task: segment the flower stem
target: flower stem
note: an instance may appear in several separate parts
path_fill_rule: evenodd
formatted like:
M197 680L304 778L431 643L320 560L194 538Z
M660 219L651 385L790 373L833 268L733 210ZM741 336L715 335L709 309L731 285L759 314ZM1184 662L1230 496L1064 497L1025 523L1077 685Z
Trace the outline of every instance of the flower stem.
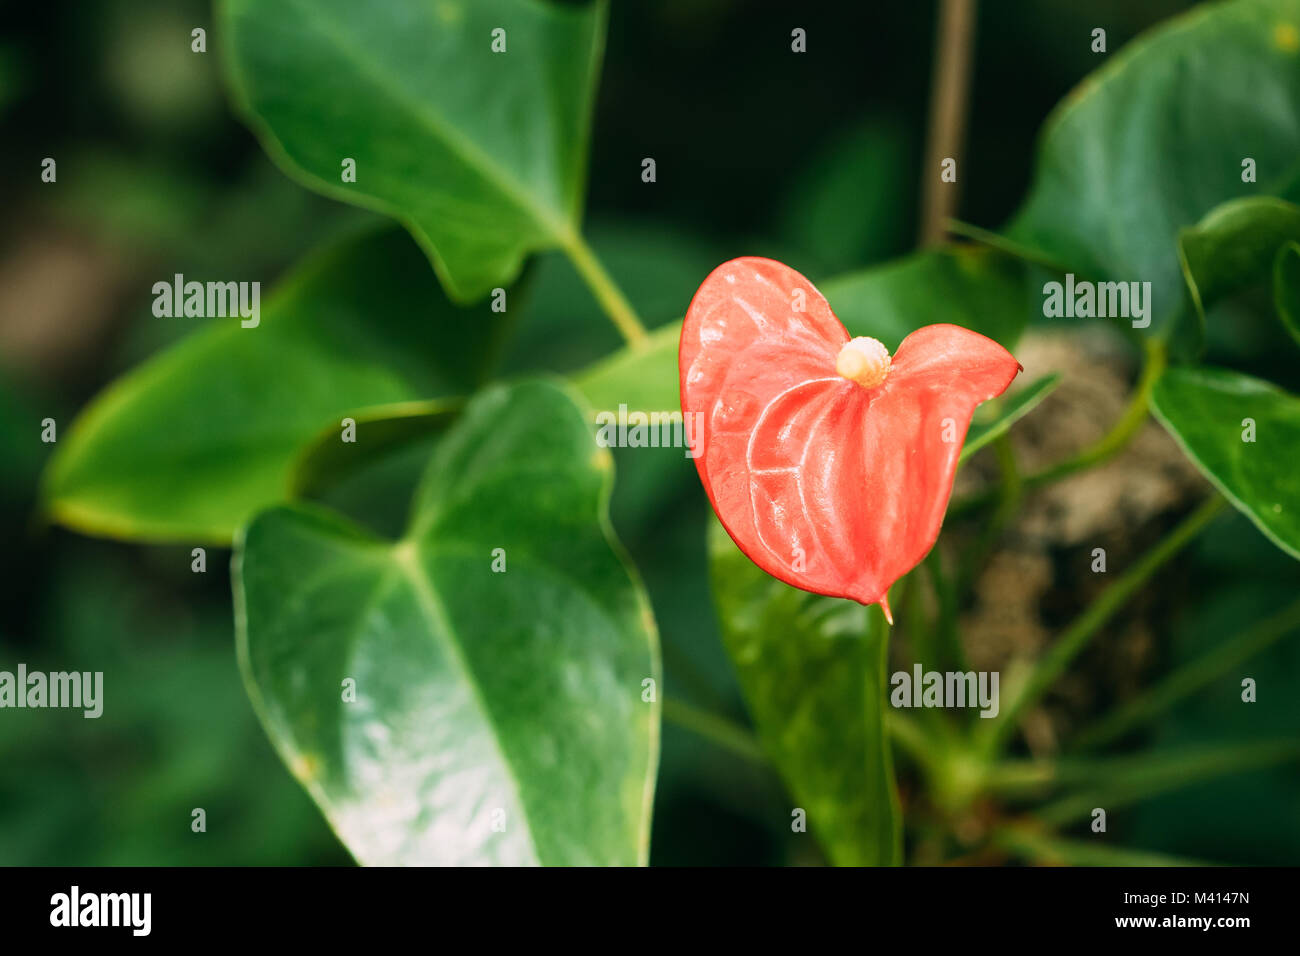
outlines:
M629 345L635 348L644 348L647 343L647 333L631 305L583 237L575 232L564 238L562 248L608 317Z
M664 698L662 712L664 720L689 731L732 753L752 762L766 765L766 756L754 735L744 728L728 719L702 710L682 701L672 698Z
M986 753L993 753L1000 749L1014 731L1019 717L1029 707L1036 703L1086 646L1090 640L1154 573L1196 537L1226 504L1223 496L1216 494L1206 500L1102 593L1067 629L1036 664L1028 676L1011 694L998 717L991 721L983 741Z
M940 181L941 163L948 158L961 162L970 94L970 82L976 20L976 0L941 0L934 44L927 142L920 239L921 245L934 245L942 240L947 219L957 207L957 183Z
M1129 404L1113 428L1101 439L1072 458L1030 476L1025 482L1031 485L1048 483L1106 460L1124 448L1145 422L1151 393L1167 363L1166 349L1162 341L1154 338L1144 338L1144 362L1142 372Z

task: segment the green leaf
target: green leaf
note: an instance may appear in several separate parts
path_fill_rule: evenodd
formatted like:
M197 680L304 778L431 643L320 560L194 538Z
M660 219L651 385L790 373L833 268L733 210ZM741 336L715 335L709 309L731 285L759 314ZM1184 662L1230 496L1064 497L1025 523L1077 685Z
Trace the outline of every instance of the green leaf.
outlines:
M1286 241L1300 237L1300 207L1274 197L1253 197L1232 200L1217 207L1194 226L1182 230L1179 235L1179 255L1189 289L1199 307L1206 308L1222 297L1267 277L1278 249Z
M680 411L678 356L681 328L680 320L653 331L642 348L625 347L577 374L573 381L593 408L593 414L603 411L617 411L620 404L626 404L630 409L645 411Z
M404 222L426 250L447 292L457 301L473 301L516 278L528 252L574 244L581 214L591 116L602 48L607 7L604 1L580 6L521 0L436 0L415 4L398 0L227 0L220 6L231 83L240 108L270 154L288 173L326 195L392 215ZM355 182L343 182L344 160L355 160ZM492 51L496 30L504 31L505 52Z
M259 326L244 329L238 319L208 319L205 327L116 381L90 404L59 443L45 478L44 496L49 513L60 522L82 532L136 540L230 543L237 528L255 512L289 497L291 473L300 448L326 428L340 429L341 418L370 406L468 394L484 378L503 318L486 307L456 308L446 301L415 244L393 227L341 242L309 260L263 301Z
M901 816L885 729L887 629L878 609L797 590L764 573L739 550L715 520L710 529L711 578L725 645L735 667L759 737L831 861L838 865L893 865L901 862Z
M1300 208L1286 201L1270 197L1252 197L1230 201L1215 208L1195 226L1184 229L1179 233L1178 250L1183 274L1204 336L1205 311L1220 300L1269 278L1281 246L1300 236Z
M1151 282L1152 332L1166 333L1185 302L1175 240L1180 229L1194 223L1215 206L1238 196L1289 195L1295 187L1300 141L1300 124L1289 121L1300 113L1300 50L1294 40L1300 27L1300 4L1293 0L1240 0L1231 3L1207 4L1133 41L1070 94L1050 117L1041 133L1034 183L1026 203L1007 228L1009 238L1090 279ZM1243 159L1254 159L1258 182L1243 182Z
M1264 381L1232 371L1208 368L1176 368L1166 371L1153 390L1152 403L1154 413L1207 478L1274 543L1294 557L1300 557L1300 474L1293 466L1290 450L1300 446L1300 398ZM1246 441L1249 425L1253 421L1254 441Z
M1273 282L1273 290L1274 302L1281 322L1295 341L1300 345L1300 242L1288 241L1279 248L1274 261Z
M967 460L982 448L1007 432L1010 427L1038 406L1060 383L1060 374L1054 373L1040 378L1007 396L985 403L978 408L967 434L960 456L961 461Z
M416 495L408 531L400 541L382 540L319 507L280 507L257 516L239 542L235 573L240 660L254 705L279 752L358 860L366 864L645 864L660 722L658 704L643 701L643 681L660 679L655 627L644 594L623 562L605 517L612 475L608 454L597 448L584 415L566 391L545 382L490 389L472 401L438 447ZM493 572L494 549L504 549L505 572ZM355 703L342 700L347 679L355 680Z

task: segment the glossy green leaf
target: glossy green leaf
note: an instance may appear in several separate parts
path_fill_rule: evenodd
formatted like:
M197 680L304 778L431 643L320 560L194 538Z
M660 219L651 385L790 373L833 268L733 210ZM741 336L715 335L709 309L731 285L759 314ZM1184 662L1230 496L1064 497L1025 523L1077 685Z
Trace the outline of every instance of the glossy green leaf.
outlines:
M1206 310L1219 300L1269 279L1281 246L1300 237L1300 207L1274 197L1252 197L1229 201L1214 209L1196 225L1180 231L1178 248L1183 274L1200 322L1204 323Z
M1300 398L1267 382L1232 371L1208 368L1177 368L1168 370L1157 383L1152 396L1153 411L1207 478L1276 544L1294 557L1300 557L1300 472L1296 471L1291 451L1300 445Z
M1273 291L1274 303L1282 323L1296 343L1300 345L1300 242L1288 241L1277 250L1273 270Z
M1221 297L1267 277L1277 250L1284 242L1300 237L1300 208L1289 202L1271 197L1252 197L1233 200L1218 206L1194 226L1182 230L1179 235L1179 253L1188 287L1199 306L1207 307Z
M1185 302L1176 244L1178 230L1193 224L1218 204L1239 196L1294 195L1300 150L1300 125L1291 120L1300 113L1300 3L1295 0L1238 0L1204 6L1158 27L1126 46L1072 92L1049 118L1041 135L1033 188L1024 206L1007 228L1007 236L1086 278L1152 282L1152 331L1167 334ZM1254 160L1256 182L1243 182L1243 159Z
M515 279L528 252L574 244L581 214L591 113L604 36L606 4L566 5L528 0L369 0L225 0L221 8L230 77L238 104L271 155L288 172L324 194L389 214L404 222L426 250L448 293L457 301L472 301ZM355 161L355 182L343 181L344 161Z
M797 590L764 573L739 550L715 520L710 530L711 577L722 633L761 741L779 771L798 808L806 810L808 826L836 865L893 865L901 862L901 816L884 722L887 703L886 663L888 632L879 609Z
M280 507L258 515L241 538L235 572L240 659L255 707L281 755L359 861L368 864L636 864L646 862L659 724L658 703L644 701L645 680L659 680L657 638L644 593L623 563L606 518L612 466L568 391L534 381L511 388L495 387L473 400L439 445L414 502L409 528L399 542L377 538L327 511L309 506ZM505 571L493 571L495 548L504 550ZM344 701L347 680L355 681L355 702Z
M55 519L82 532L130 539L230 543L237 528L255 512L289 497L292 468L301 447L331 426L341 439L341 419L370 406L468 394L484 378L502 319L486 305L457 309L442 295L419 250L400 229L390 228L344 241L315 256L262 301L260 325L244 329L238 319L153 319L206 325L114 383L91 403L59 442L43 487L47 508Z
M1060 375L1053 372L1008 395L983 404L977 408L960 455L961 462L967 460L978 451L1007 432L1011 426L1035 409L1060 383Z

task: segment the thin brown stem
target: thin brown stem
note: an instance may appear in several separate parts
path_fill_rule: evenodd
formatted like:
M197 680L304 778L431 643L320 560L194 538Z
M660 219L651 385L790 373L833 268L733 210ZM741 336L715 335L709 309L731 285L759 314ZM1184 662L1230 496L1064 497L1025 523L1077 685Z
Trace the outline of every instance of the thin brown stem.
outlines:
M935 38L926 158L922 179L923 187L920 241L922 245L931 245L943 239L947 221L955 213L959 196L957 181L944 182L940 176L943 160L951 158L959 165L965 136L976 14L975 0L941 0Z

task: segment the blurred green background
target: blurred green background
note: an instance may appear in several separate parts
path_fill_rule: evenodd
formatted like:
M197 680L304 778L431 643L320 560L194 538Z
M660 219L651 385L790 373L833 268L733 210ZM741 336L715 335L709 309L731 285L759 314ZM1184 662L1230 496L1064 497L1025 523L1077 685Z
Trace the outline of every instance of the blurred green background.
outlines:
M39 441L41 418L57 418L61 432L104 383L191 328L194 320L153 318L150 285L175 273L260 279L268 288L300 255L369 216L311 194L279 173L227 108L209 5L175 0L115 2L29 4L7 12L0 44L3 216L0 237L0 463L0 668L104 670L105 715L89 721L72 711L0 711L0 864L346 864L350 859L272 752L242 691L233 652L228 552L209 548L207 574L191 574L188 548L142 548L92 540L33 521L38 474L50 449ZM614 4L596 119L587 207L592 243L649 324L678 319L699 282L720 260L747 253L785 259L815 280L907 252L916 241L935 4L838 4L814 11L754 0L663 0ZM1104 25L1112 48L1188 4L1001 0L981 4L960 217L988 228L1002 223L1026 191L1035 133L1051 106L1100 61L1089 49L1089 30ZM772 774L666 724L651 861L658 864L818 863L814 844L789 833L789 801ZM708 505L697 487L671 485L647 508L644 494L615 495L614 523L648 583L663 635L667 693L743 722L744 711L715 631L702 539ZM1293 767L1220 781L1148 803L1115 825L1130 846L1237 862L1294 862L1300 854L1300 774ZM1151 603L1164 631L1149 668L1187 659L1239 621L1279 606L1297 590L1297 567L1234 514L1203 539ZM616 335L562 257L548 254L533 264L506 369L573 370L617 347ZM1242 711L1199 704L1180 709L1155 730L1156 741L1235 739ZM1269 339L1217 343L1235 362L1295 388L1297 373L1280 365ZM1300 694L1269 693L1251 714L1259 726L1300 733ZM1292 641L1254 669L1300 691L1300 650ZM808 30L808 55L787 54L791 27ZM619 488L636 488L638 463L619 458ZM642 157L656 158L659 182L648 190L638 176ZM190 30L209 28L208 53L190 53ZM58 159L58 183L40 183L40 160ZM192 808L207 810L207 833L190 831Z

